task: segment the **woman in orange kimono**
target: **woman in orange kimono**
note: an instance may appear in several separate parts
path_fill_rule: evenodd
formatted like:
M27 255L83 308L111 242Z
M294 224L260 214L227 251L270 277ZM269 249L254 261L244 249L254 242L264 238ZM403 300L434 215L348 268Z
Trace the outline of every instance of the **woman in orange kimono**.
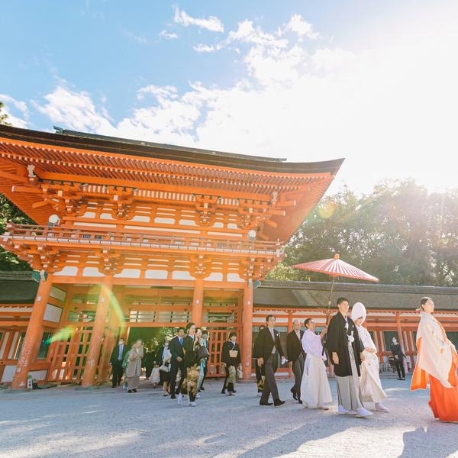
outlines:
M458 382L457 373L458 357L454 344L449 341L441 324L433 317L434 303L429 297L423 297L420 302L420 321L417 334L417 360L411 383L411 390L426 389L428 381L430 386L430 399L429 404L435 417L444 422L458 422Z

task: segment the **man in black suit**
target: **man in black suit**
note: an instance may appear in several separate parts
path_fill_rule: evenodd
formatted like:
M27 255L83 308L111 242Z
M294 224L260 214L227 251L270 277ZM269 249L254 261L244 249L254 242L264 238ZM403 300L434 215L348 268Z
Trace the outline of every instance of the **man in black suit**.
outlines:
M292 369L295 378L295 382L291 390L294 399L302 404L300 391L304 365L305 355L302 346L302 338L304 331L301 330L301 322L296 318L293 322L293 329L287 336L287 352L289 365Z
M122 368L123 359L127 351L127 347L125 343L123 338L119 338L119 342L113 349L110 359L110 363L112 367L112 388L115 388L120 385L122 379L123 373L123 366Z
M280 340L279 332L273 328L276 320L273 315L268 315L266 319L267 327L260 331L256 339L254 349L254 355L257 359L259 365L264 367L265 373L265 381L259 405L268 406L273 404L268 400L271 393L274 406L280 406L284 404L284 401L280 400L277 386L275 378L275 373L278 366L278 357L280 354L283 365L286 361Z
M186 375L186 368L184 362L184 354L183 347L185 331L184 327L179 327L176 336L172 338L169 344L169 348L172 356L171 358L170 379L170 387L171 399L176 399L176 394L181 391L181 387L183 380ZM177 373L180 368L181 373L181 377L177 388L175 388Z

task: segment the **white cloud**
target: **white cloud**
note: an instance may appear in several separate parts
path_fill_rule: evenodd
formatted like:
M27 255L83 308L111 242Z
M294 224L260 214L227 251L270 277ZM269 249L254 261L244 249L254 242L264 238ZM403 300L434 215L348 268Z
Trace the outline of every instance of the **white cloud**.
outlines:
M27 120L29 117L29 111L26 103L22 101L19 101L8 95L4 94L0 94L0 101L4 103L2 113L7 115L8 117L5 121L16 127L23 128L27 128L28 124ZM18 112L19 117L14 114L14 110Z
M274 35L262 31L262 29L258 27L255 28L252 21L246 20L238 23L238 28L235 32L231 31L228 35L227 42L238 42L249 43L257 45L274 47L279 48L285 48L287 45L287 40L278 38Z
M187 91L182 91L173 86L146 85L137 92L139 107L132 110L132 115L113 125L102 107L96 107L89 94L65 89L62 85L45 97L46 103L38 108L55 122L60 122L73 129L174 144L265 156L286 157L289 161L308 162L347 158L336 178L336 186L347 183L351 189L369 192L375 184L386 178L416 177L423 184L449 185L456 188L454 173L458 166L455 115L458 104L458 64L454 57L458 41L458 32L450 14L436 12L435 16L430 14L409 18L412 23L408 29L402 28L406 18L399 18L399 27L380 25L381 29L373 32L379 40L363 41L367 49L348 48L322 40L300 40L314 29L293 34L294 39L266 32L249 21L241 22L235 31L229 32L225 45L236 44L246 73L227 88L191 82ZM302 22L296 19L288 22L298 28Z
M49 117L54 124L62 124L68 129L86 132L94 132L105 135L114 135L116 131L108 119L104 108L97 109L89 94L83 91L79 92L73 91L59 84L52 93L48 94L44 97L46 102L43 106L37 102L33 102L36 109L41 113Z
M185 11L181 10L177 7L175 7L174 22L181 25L185 27L192 25L214 32L224 32L224 25L218 18L214 16L210 16L207 18L194 18L187 14Z
M193 48L196 52L201 53L210 53L215 52L221 49L222 46L219 45L213 46L208 45L204 44L199 44L194 46L193 47Z
M123 35L127 37L130 40L138 44L140 44L142 45L147 43L147 39L144 37L138 35L131 31L125 30L123 31Z
M164 86L150 85L144 87L137 91L137 99L144 99L145 94L150 94L160 100L172 99L176 99L178 96L178 92L176 87L172 86Z
M304 20L301 15L293 15L288 23L284 29L291 31L295 33L300 37L304 37L305 36L310 39L313 40L320 38L320 34L314 31L312 24Z
M160 37L170 40L177 39L178 37L179 36L175 33L171 33L165 30L162 30L159 34Z

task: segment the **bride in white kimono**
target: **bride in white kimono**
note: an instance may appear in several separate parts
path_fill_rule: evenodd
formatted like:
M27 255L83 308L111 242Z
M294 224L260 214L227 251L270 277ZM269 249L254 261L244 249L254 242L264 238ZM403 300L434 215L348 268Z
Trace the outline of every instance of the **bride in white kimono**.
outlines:
M320 335L315 334L315 322L311 319L306 319L304 324L307 329L304 333L302 339L302 346L306 356L301 384L301 399L305 407L327 410L329 409L323 404L332 402L332 396L324 362L326 359L322 344L322 338L326 330L326 327Z
M390 412L381 402L387 396L382 387L379 372L379 362L377 354L377 349L367 329L362 326L366 318L366 311L365 307L362 303L358 302L352 306L351 317L357 327L358 333L364 347L363 354L365 358L361 365L360 389L361 401L375 402L375 410L382 412Z

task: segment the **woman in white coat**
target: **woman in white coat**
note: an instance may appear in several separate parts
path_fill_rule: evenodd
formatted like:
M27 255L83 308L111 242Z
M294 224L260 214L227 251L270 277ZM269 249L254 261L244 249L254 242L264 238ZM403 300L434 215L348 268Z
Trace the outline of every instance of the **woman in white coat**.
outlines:
M379 372L379 362L377 354L377 349L367 329L362 326L366 318L366 311L365 307L360 301L353 305L351 313L351 317L357 327L358 333L364 347L363 356L364 354L364 360L361 365L360 389L361 399L364 402L375 402L375 410L388 413L390 411L381 403L387 396L382 387Z
M332 402L332 396L324 362L326 359L322 344L322 338L327 329L325 328L320 335L315 334L315 323L313 319L306 319L304 323L306 330L303 335L302 340L302 346L306 356L301 384L301 400L305 407L328 410L326 403Z

